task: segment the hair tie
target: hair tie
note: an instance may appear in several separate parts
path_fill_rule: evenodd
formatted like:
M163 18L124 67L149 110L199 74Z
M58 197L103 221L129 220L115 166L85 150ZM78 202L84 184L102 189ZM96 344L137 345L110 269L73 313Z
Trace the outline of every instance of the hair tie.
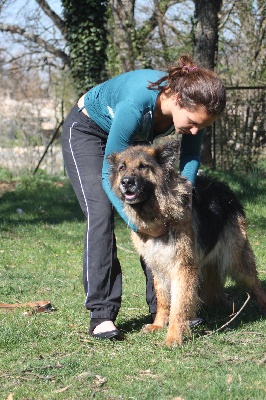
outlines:
M183 68L187 70L189 73L199 68L197 67L199 66L192 67L192 68L186 65L183 67Z

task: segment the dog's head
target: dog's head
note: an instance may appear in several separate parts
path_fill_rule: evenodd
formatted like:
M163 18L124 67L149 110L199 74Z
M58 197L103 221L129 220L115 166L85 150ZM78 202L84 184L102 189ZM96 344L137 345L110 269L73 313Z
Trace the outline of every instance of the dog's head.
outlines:
M157 185L163 188L170 177L177 169L177 162L179 150L179 141L173 141L155 148L148 146L133 146L120 153L114 153L108 156L107 159L111 167L110 179L113 190L120 199L128 204L132 205L141 203L154 196Z

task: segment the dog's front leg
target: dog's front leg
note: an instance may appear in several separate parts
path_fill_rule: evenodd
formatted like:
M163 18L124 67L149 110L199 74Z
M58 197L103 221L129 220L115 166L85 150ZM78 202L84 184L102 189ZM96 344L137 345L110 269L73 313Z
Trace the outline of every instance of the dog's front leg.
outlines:
M178 266L176 270L175 267L172 272L171 283L171 301L169 321L169 325L165 342L168 347L182 344L184 335L189 334L190 336L189 320L195 316L197 305L197 296L198 274L198 270L195 266L184 264Z
M156 317L153 323L154 324L148 324L143 327L142 332L145 333L156 331L163 328L166 324L168 320L169 314L170 305L169 302L170 298L165 287L166 286L161 284L159 279L155 276L154 277L154 286L156 294L157 304L157 308Z

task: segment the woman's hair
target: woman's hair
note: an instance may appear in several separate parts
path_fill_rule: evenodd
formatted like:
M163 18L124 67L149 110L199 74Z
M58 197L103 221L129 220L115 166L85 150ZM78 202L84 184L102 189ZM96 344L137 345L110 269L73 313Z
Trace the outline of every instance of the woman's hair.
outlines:
M157 81L153 83L150 83L149 88L159 90L168 94L179 94L180 99L179 103L180 107L188 109L190 111L196 111L198 107L203 106L209 115L217 115L221 114L225 107L226 103L226 99L225 86L214 71L197 66L189 55L184 55L178 60L177 65L171 66L168 69L168 74Z

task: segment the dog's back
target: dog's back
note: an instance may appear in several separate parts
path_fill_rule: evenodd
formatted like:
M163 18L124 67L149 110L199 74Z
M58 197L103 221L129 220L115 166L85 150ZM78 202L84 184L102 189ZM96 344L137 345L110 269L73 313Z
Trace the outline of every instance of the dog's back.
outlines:
M206 176L198 176L196 179L195 189L193 192L193 212L194 216L193 221L194 227L200 242L199 244L206 255L215 246L222 232L226 229L228 225L234 225L238 218L245 219L244 209L233 192L227 185L213 178Z
M257 279L256 267L254 254L251 248L246 231L246 220L244 210L241 204L232 190L225 184L210 177L198 176L196 182L195 191L193 195L193 225L195 233L195 258L196 262L200 268L200 280L199 291L201 300L208 305L220 305L225 302L224 285L227 277L230 277L239 283L249 287L253 293L257 292L257 299L261 307L264 308L266 304L264 294L261 290L257 290L260 285Z

